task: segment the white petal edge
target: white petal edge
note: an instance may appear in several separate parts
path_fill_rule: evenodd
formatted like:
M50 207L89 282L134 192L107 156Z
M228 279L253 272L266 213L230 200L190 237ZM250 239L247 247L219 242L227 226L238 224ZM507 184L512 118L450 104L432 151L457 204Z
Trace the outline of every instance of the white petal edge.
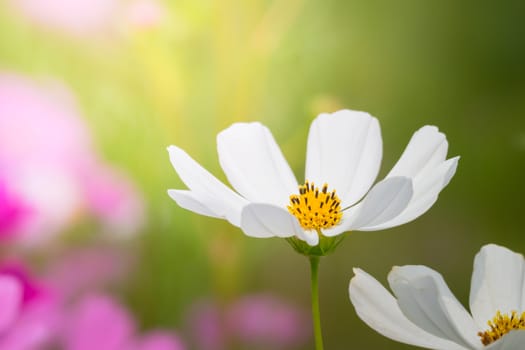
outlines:
M294 175L269 129L258 122L252 123L236 123L217 134L217 147L220 164L230 183L241 195L252 202L269 203L280 206L288 204L290 194L298 192L298 185Z
M392 177L377 183L360 203L353 207L344 211L342 220L340 224L330 229L323 230L323 234L327 236L333 236L349 230L366 230L367 227L378 225L395 217L405 209L413 195L412 182L409 178L403 177Z
M520 312L525 311L524 306L525 261L522 255L514 252L504 247L493 244L489 244L482 247L480 251L476 256L474 260L474 268L471 282L470 301L470 306L472 314L474 318L480 327L486 328L487 322L496 316L496 312L507 313L514 311Z
M315 246L319 244L319 236L316 230L305 230L305 231L299 232L298 231L297 236L301 239L305 241L311 246Z
M440 164L435 168L429 169L422 173L413 179L414 193L406 208L397 216L390 220L379 225L371 226L361 229L366 231L380 230L401 225L414 220L428 211L434 204L437 200L440 192L447 186L456 171L459 157L454 157Z
M0 332L2 332L8 328L14 321L20 309L22 300L22 288L19 282L13 277L6 275L0 275Z
M191 191L191 196L187 193L182 193L170 192L170 197L173 193L188 209L204 215L219 217L223 217L236 226L239 226L240 212L247 201L225 185L201 166L180 148L172 145L168 147L168 150L171 162L175 170L181 179ZM201 206L197 205L197 202L201 204Z
M191 191L185 190L177 190L169 189L168 194L179 206L183 208L201 215L217 218L226 219L226 214L222 215L214 212L209 208L215 206L209 202L213 200L210 198L205 198L204 196L200 196ZM240 223L240 217L233 220L232 224ZM239 226L238 224L235 226Z
M364 112L346 110L342 110L331 114L320 114L311 124L308 137L306 162L305 179L315 183L318 187L327 182L330 189L336 189L344 207L354 204L365 195L377 177L382 156L382 141L380 129L377 119Z
M394 267L388 276L389 284L397 299L398 305L405 316L411 321L426 331L438 337L448 339L466 348L475 349L479 347L480 342L477 334L479 329L470 315L452 293L439 273L425 266L408 265L400 267Z
M285 209L270 204L258 203L252 203L245 206L241 215L241 228L246 235L258 238L281 237L289 237L300 234L303 232L296 218L290 214Z
M389 338L399 342L430 349L441 350L463 350L468 349L450 341L435 336L423 330L406 318L400 309L394 297L374 278L362 270L357 268L353 269L355 276L350 280L349 291L350 299L359 317L369 326L379 333Z
M445 160L448 149L448 143L444 134L440 132L437 127L428 125L421 128L415 132L398 161L387 176L401 176L414 177L421 172L434 167Z

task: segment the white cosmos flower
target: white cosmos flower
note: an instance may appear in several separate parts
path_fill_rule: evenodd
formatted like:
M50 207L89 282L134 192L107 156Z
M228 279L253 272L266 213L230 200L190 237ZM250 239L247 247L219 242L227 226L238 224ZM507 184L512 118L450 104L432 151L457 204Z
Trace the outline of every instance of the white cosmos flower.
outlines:
M470 349L505 350L525 350L525 270L525 261L523 256L500 246L491 244L483 247L476 256L474 262L474 269L471 282L470 301L471 315L454 296L439 273L424 266L410 266L394 267L387 277L395 297L390 294L378 281L360 269L354 269L355 276L351 280L349 288L350 298L360 318L371 327L383 335L400 342L431 349L452 350ZM489 327L489 320L493 328Z
M386 177L372 187L379 170L382 156L382 140L378 120L367 113L347 110L343 110L330 114L321 114L311 124L307 146L304 193L300 194L297 180L270 131L260 123L235 123L217 135L217 146L220 164L235 192L203 168L181 149L175 146L168 147L171 162L179 176L190 190L168 190L169 195L182 207L203 215L225 219L243 230L246 235L258 238L295 236L313 246L319 243L319 234L329 237L353 230L373 231L400 225L416 218L428 210L437 199L439 192L448 184L456 169L458 157L446 160L448 145L445 135L433 126L424 126L414 134L398 162Z

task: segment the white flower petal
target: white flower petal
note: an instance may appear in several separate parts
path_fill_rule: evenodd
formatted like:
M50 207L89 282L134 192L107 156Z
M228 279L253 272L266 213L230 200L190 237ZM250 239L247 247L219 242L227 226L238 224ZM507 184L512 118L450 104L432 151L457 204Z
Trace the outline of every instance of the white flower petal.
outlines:
M21 306L22 298L22 287L15 278L7 275L0 275L0 331L3 335L3 331L7 329L14 321L18 313Z
M469 349L449 341L435 336L423 330L406 318L400 309L394 297L375 279L365 272L359 269L354 269L355 275L350 282L349 289L350 299L359 317L369 326L381 334L387 337L400 342L431 349L448 350L460 350Z
M497 341L483 349L490 350L521 350L525 349L525 330L516 330L510 332Z
M212 211L209 207L213 207L213 204L209 203L212 200L203 196L199 196L195 193L191 191L185 190L177 190L169 189L168 194L179 206L183 208L194 212L201 215L218 218L225 218L222 216Z
M365 197L362 202L344 212L342 222L337 226L330 230L322 231L327 236L350 230L369 230L369 227L374 227L392 219L404 210L412 197L412 182L409 178L403 177L393 177L384 180L376 184Z
M352 221L349 221L353 218L346 216L347 212L344 212L341 220L339 224L335 226L321 230L323 235L327 237L332 237L341 234L350 230L349 228Z
M451 292L440 274L426 266L404 266L402 267L394 267L389 274L388 279L391 288L397 298L398 304L404 315L415 324L430 333L442 338L448 339L469 349L479 348L480 341L476 334L479 330L472 318Z
M413 183L414 193L406 208L397 216L390 220L374 227L368 227L367 230L379 230L398 226L413 220L420 216L430 209L437 200L440 192L449 182L456 170L459 157L454 157L440 164L435 168L429 169L420 174L413 179Z
M448 143L444 134L440 132L436 126L424 126L414 133L412 137L399 160L390 172L387 177L396 176L401 176L414 177L419 173L436 166L445 160L448 148Z
M301 239L305 241L311 246L315 246L319 244L319 234L314 230L304 230L306 231L299 232L298 231L297 236Z
M290 194L298 192L298 185L295 177L270 131L260 123L236 123L218 134L217 139L217 145L220 163L230 183L239 193L252 202L258 202L269 203L281 206L288 204Z
M305 179L315 183L318 187L327 182L330 189L336 189L344 207L354 204L370 189L378 173L382 156L382 142L379 124L376 118L371 117L368 113L346 110L342 110L331 114L321 114L312 122L308 137Z
M472 314L474 318L480 327L486 328L487 322L496 316L496 312L507 313L514 311L520 312L525 311L524 305L525 299L523 295L524 291L525 273L524 259L522 255L513 252L506 248L492 244L484 246L476 256L474 262L474 267L471 284L470 299L470 306Z
M241 228L246 235L259 238L278 237L288 237L301 234L303 232L296 218L290 214L283 208L269 204L255 203L247 204L242 211L241 220Z
M183 192L170 192L177 198L172 197L177 201L181 201L183 207L201 214L212 216L225 218L236 226L240 226L240 212L247 201L229 188L221 182L196 162L185 152L176 146L169 146L168 150L171 162L175 170L181 179L191 191L191 195Z

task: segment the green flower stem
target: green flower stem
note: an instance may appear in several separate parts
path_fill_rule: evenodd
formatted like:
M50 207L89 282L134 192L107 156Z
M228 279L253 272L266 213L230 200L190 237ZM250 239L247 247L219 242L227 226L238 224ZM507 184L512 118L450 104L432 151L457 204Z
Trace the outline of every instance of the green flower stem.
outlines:
M320 315L319 305L318 280L318 270L320 258L319 256L309 256L311 271L311 292L312 314L314 331L315 345L315 350L323 350L323 344L321 324Z

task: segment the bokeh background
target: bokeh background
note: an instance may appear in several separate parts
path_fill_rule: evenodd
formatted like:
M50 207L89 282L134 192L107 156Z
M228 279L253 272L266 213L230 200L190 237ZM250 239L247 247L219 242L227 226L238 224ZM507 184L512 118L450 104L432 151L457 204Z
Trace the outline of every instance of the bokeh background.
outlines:
M6 0L0 2L0 74L5 87L21 81L45 94L56 88L64 93L89 134L92 152L133 186L135 206L118 218L118 226L100 225L93 214L78 214L46 239L20 243L13 239L2 242L2 255L21 259L36 273L67 252L93 247L115 251L133 261L122 280L105 289L132 313L140 330L162 328L176 331L190 349L200 349L191 320L192 311L204 302L224 311L246 296L264 294L305 315L306 331L297 342L283 348L313 349L309 328L309 272L307 259L296 254L283 239L254 240L223 221L199 216L179 208L166 194L167 189L184 187L169 163L166 147L173 143L183 148L214 174L225 181L216 157L215 135L235 121L260 121L271 129L298 178L302 179L308 125L318 113L346 108L366 111L380 119L385 151L380 179L396 161L414 131L425 124L437 125L449 138L449 156L461 155L458 172L430 211L412 223L386 231L349 233L336 253L321 260L320 295L326 349L411 349L377 335L357 318L346 294L353 267L359 266L384 282L392 265L423 264L440 271L461 301L467 306L473 256L484 243L494 242L525 253L524 209L525 179L525 4L521 1L431 1L255 0L248 1ZM45 124L40 128L43 139L60 140L65 132ZM31 144L35 138L21 131L18 142ZM53 192L61 192L61 182L43 184ZM225 348L256 349L255 345L229 345ZM44 118L35 106L34 119Z

